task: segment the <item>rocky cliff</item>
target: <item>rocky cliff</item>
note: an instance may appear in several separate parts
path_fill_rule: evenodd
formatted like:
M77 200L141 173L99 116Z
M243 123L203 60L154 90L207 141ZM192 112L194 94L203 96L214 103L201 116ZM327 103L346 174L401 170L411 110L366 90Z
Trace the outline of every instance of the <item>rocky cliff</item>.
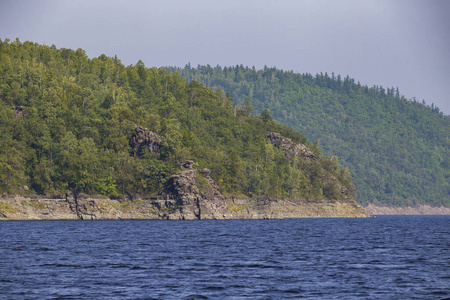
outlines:
M160 152L161 144L162 140L160 136L157 135L153 132L147 129L140 126L135 125L135 129L130 141L130 145L132 149L133 156L136 156L143 149L145 149L152 153L155 152Z
M182 166L179 172L173 175L167 182L164 197L153 199L138 199L131 201L122 201L104 198L90 197L80 194L76 197L72 194L67 194L63 199L21 198L0 199L0 220L61 219L79 219L83 220L106 219L165 219L188 220L213 219L272 219L295 218L340 217L369 217L366 211L354 201L341 202L337 201L309 201L297 199L245 198L224 197L210 175L210 170L206 169L199 171L193 168L193 161L187 161Z

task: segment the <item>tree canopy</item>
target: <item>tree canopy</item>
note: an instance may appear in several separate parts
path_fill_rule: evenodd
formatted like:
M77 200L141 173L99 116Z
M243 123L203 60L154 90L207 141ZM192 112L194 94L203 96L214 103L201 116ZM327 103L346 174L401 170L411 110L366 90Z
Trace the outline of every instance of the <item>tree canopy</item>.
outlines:
M245 106L250 102L252 109L258 114L269 110L273 119L303 133L310 140L319 140L325 154L338 156L342 165L347 166L353 174L358 192L358 201L363 204L374 203L379 205L408 206L423 204L450 206L450 117L443 114L435 105L428 106L414 99L409 100L401 95L398 88L369 87L362 85L351 78L333 74L302 74L266 67L262 70L241 66L223 67L199 66L195 69L188 65L183 68L168 67L167 70L178 73L189 82L195 80L203 83L214 89L220 89L229 93L237 105Z
M95 194L113 197L156 196L160 194L167 179L178 170L181 163L188 159L194 160L197 168L209 168L212 176L224 194L229 195L309 199L345 199L341 191L344 187L351 195L354 190L349 170L340 168L336 156L323 156L318 143L310 144L302 134L275 122L270 109L262 110L256 105L257 114L253 112L252 95L240 105L233 105L233 99L220 88L212 89L194 80L184 80L178 72L171 74L163 69L147 68L141 60L136 65L124 66L118 58L102 55L90 60L83 49L74 50L19 41L0 40L0 194L24 194L59 195L67 192ZM317 160L308 160L297 157L286 157L285 152L274 145L267 137L268 132L276 132L296 143L302 143L312 150ZM160 142L157 146L141 150L131 143L137 128L146 128L147 138Z

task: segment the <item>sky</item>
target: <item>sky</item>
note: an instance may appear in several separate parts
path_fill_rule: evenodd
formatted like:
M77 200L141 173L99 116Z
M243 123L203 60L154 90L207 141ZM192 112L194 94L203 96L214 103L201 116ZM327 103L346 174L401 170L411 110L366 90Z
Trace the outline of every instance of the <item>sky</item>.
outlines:
M225 66L242 65L261 69L265 66L302 73L334 73L344 77L348 75L363 84L370 86L397 87L406 98L421 101L438 106L446 115L450 115L450 17L450 1L442 0L230 0L224 1L202 0L170 0L158 1L128 0L124 1L114 0L105 1L91 0L64 1L50 0L0 0L0 39L28 41L49 45L53 44L58 48L84 49L90 58L104 54L117 57L126 65L135 64L141 59L147 67L198 65Z

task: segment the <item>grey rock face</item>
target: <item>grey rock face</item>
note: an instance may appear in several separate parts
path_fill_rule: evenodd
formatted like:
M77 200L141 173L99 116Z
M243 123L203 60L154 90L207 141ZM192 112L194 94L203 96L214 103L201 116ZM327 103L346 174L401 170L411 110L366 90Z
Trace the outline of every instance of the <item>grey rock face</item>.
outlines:
M317 159L314 153L308 148L304 145L300 143L294 143L291 139L283 137L280 133L271 132L267 134L267 138L269 138L272 144L276 147L285 151L284 157L291 158L294 156L302 157L309 160L315 160Z
M152 153L155 152L160 152L161 144L162 141L160 136L157 135L153 132L147 129L140 126L135 125L135 131L130 141L130 145L133 150L133 156L136 156L141 150L143 148Z

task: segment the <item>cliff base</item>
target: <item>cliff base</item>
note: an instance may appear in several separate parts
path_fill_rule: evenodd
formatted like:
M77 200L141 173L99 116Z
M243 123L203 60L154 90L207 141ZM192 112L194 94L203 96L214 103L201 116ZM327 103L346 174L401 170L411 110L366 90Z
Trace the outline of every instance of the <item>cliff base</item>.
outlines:
M273 219L296 218L354 218L369 217L364 208L352 203L328 202L308 202L300 200L245 199L245 198L214 199L207 201L200 200L197 204L180 206L176 200L146 199L140 199L132 201L120 201L116 200L85 197L78 198L76 202L70 197L63 199L35 199L19 197L5 199L0 199L0 220L108 220L131 219L178 220L219 219Z
M415 207L385 207L377 206L370 204L364 208L371 215L450 215L450 207L443 207L445 206L438 207L434 207L427 205L422 205Z

